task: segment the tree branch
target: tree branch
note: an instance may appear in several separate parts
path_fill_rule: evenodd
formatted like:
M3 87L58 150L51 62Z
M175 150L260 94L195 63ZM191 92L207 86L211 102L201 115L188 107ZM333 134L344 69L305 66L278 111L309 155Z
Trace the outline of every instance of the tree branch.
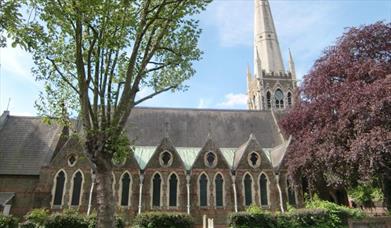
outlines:
M146 100L150 99L159 94L167 91L173 89L177 88L178 85L174 85L176 86L171 86L161 90L155 92L145 97L138 100L139 101L134 102L134 106L135 106L141 103Z
M55 69L56 71L66 83L67 84L78 94L79 94L79 92L77 88L69 81L61 71L53 59L51 59L48 57L45 58L50 61Z

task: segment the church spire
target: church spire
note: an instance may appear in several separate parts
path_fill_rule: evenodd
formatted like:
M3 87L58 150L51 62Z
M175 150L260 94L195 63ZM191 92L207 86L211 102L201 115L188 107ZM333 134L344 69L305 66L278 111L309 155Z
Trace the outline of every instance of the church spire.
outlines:
M296 80L296 74L295 65L292 55L290 48L289 51L289 59L288 63L289 67L289 72L290 72L292 76L292 80Z
M255 9L254 16L254 72L258 78L260 75L259 69L261 69L268 73L274 72L275 74L280 73L285 73L283 62L276 31L273 20L270 7L268 0L255 0L254 11ZM263 66L257 66L261 62Z

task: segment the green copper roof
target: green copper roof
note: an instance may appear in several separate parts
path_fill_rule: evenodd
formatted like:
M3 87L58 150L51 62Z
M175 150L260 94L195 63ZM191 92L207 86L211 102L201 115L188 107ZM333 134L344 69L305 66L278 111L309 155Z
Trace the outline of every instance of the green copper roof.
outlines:
M190 170L197 156L201 149L200 147L177 147L176 150L181 158L185 166L186 170Z
M140 169L142 169L143 170L146 166L149 160L150 160L154 153L156 149L156 147L142 146L136 146L134 150L134 156L139 165Z
M234 159L235 153L237 150L237 148L220 148L220 150L222 153L228 164L230 168L232 168Z
M186 170L190 170L197 157L198 153L201 151L201 147L177 147L176 150L181 158L185 166ZM156 147L144 146L136 146L134 150L134 156L140 167L140 169L144 169L156 150ZM236 148L219 148L231 169L233 166L234 158L235 154L238 149ZM271 160L271 152L280 147L274 148L262 148L270 162Z

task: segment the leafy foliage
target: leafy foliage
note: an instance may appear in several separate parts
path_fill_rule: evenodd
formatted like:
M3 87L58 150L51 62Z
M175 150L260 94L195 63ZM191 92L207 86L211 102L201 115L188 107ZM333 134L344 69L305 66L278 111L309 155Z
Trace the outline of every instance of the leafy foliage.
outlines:
M277 222L275 217L270 213L266 213L262 212L263 213L237 212L239 213L234 213L230 214L229 218L229 226L233 228L245 228L256 227L273 228L277 226Z
M301 99L281 122L282 126L286 133L293 136L294 140L289 148L287 163L290 176L305 177L313 186L322 182L329 186L356 186L358 181L366 181L391 176L391 111L391 57L391 23L378 22L374 24L357 28L350 28L337 40L336 44L326 49L322 55L315 63L309 73L304 77L304 81L300 89Z
M64 210L63 213L59 213L49 214L48 210L44 209L34 209L25 216L26 221L19 226L26 228L42 228L40 227L48 228L52 227L57 228L65 227L64 228L70 227L81 228L96 228L96 214L91 214L93 215L88 216L81 214L77 211L72 209ZM125 224L121 218L116 216L115 223L115 228L124 228Z
M17 228L18 226L18 220L15 218L11 216L7 216L0 214L0 228Z
M151 212L149 213L145 213L137 215L133 223L134 227L143 228L189 228L193 226L193 221L190 215L185 214L181 213L171 213L155 212Z
M42 227L45 223L47 219L48 219L50 214L48 210L46 209L34 209L28 213L25 217L25 218L29 223L33 224L37 227ZM26 226L27 228L27 223Z
M181 91L186 89L184 82L194 75L193 62L200 59L202 52L197 46L201 31L194 16L204 10L211 0L88 0L73 1L69 0L48 1L44 0L6 0L0 2L8 7L1 9L0 20L0 29L6 30L14 45L19 45L32 53L35 65L33 72L37 80L43 81L45 88L36 104L37 111L49 121L53 119L72 128L70 117L79 117L83 126L83 134L85 151L96 173L98 194L97 193L98 225L108 227L113 225L114 205L112 205L113 195L110 188L112 180L108 178L113 168L112 160L119 162L128 156L130 152L125 126L133 107L161 93L168 91ZM152 90L151 94L141 97L139 91L147 86ZM69 223L75 218L69 217Z
M364 216L362 212L358 210L352 209L329 202L320 200L316 195L311 201L307 202L305 209L293 209L286 213L280 213L272 214L271 212L265 211L255 205L250 206L248 210L245 212L234 213L229 216L229 225L234 228L248 228L252 227L267 228L309 228L313 227L328 228L346 227L348 218L360 219Z
M349 194L355 202L356 202L362 205L367 205L371 203L371 202L375 202L382 201L383 199L383 195L380 188L375 187L370 184L361 184L356 187L351 189L350 188Z
M315 195L312 199L306 202L306 208L309 209L322 209L326 210L330 217L330 222L331 222L336 226L340 226L344 224L347 224L347 220L350 218L358 219L364 217L364 213L361 211L357 209L353 209L343 206L327 201L321 200Z

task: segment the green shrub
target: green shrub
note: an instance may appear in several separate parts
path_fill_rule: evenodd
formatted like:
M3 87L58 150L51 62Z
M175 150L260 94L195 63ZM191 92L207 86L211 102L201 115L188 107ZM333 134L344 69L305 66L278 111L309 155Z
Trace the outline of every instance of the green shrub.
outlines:
M50 215L48 210L42 209L34 209L25 216L26 220L24 223L20 224L20 228L65 228L69 227L76 228L95 228L96 224L96 214L91 214L93 215L88 216L81 214L76 210L71 209L65 210L61 213L55 213ZM120 217L116 216L115 223L115 228L124 228L125 226L124 222Z
M42 227L45 223L45 222L49 217L50 214L48 210L46 209L34 209L24 216L27 222L23 223L23 228L34 227ZM34 225L36 226L31 226Z
M235 228L258 228L256 227L263 228L273 228L277 226L277 223L275 217L270 213L266 213L260 212L262 213L241 212L237 212L239 213L232 213L229 217L229 226Z
M347 224L347 220L350 218L357 219L363 218L365 214L361 211L357 209L353 209L343 206L327 201L320 200L317 196L313 196L315 197L307 202L306 203L306 208L311 209L317 209L315 208L325 209L330 215L330 219L332 219L334 224L337 226L339 226Z
M298 209L291 212L282 214L278 214L276 217L277 223L277 228L310 228L314 227L323 228L327 228L336 227L330 220L330 214L328 214L326 210L322 209Z
M149 213L145 213L137 215L135 219L134 218L133 226L139 228L189 228L193 226L193 221L192 219L189 215L181 213L167 213L155 212L151 212Z
M88 227L91 228L95 228L96 224L96 213L90 215L85 217L85 219L89 225ZM124 222L121 218L122 217L116 216L115 217L115 228L123 228L125 227L125 223Z
M17 219L11 216L7 216L0 214L0 228L16 228L18 227L18 223Z
M30 221L26 221L24 222L20 224L19 223L19 228L36 228L40 227L38 226L32 222ZM40 226L43 227L45 226Z
M318 199L309 202L306 209L293 209L285 213L280 213L272 214L254 206L249 207L246 212L233 213L229 217L229 225L234 228L311 228L315 227L320 228L335 228L346 227L348 218L363 218L363 213L357 210L334 204L334 203L322 201Z
M68 227L77 228L89 228L89 224L85 217L81 215L74 213L70 213L66 212L64 213L60 213L52 214L45 222L45 228L70 228Z

